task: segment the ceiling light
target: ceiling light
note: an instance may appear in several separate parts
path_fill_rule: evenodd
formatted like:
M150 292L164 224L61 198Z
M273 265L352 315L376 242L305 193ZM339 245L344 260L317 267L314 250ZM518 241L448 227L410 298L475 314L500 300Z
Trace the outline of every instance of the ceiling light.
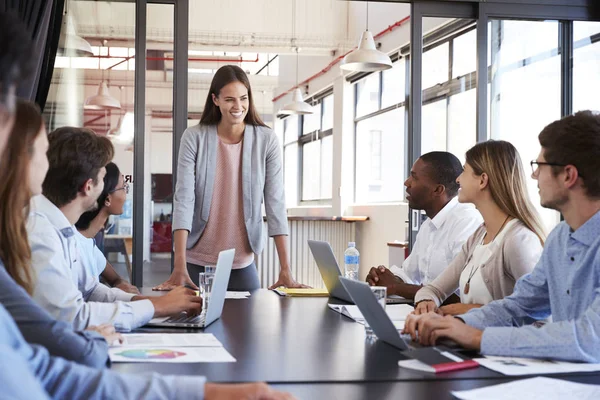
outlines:
M99 84L97 94L89 97L85 100L84 105L84 109L100 110L117 109L121 109L120 101L110 95L106 82L103 81Z

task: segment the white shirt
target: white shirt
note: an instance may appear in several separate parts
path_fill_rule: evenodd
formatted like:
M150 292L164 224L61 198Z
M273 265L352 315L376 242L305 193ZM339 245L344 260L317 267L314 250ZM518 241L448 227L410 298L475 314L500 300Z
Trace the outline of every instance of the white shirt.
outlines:
M102 302L111 303L117 301L130 301L135 295L126 292L118 288L110 288L105 285L100 283L99 276L104 270L107 264L107 261L104 255L96 245L94 239L83 236L80 232L76 231L75 236L77 243L80 258L79 261L80 268L78 272L78 288L87 302Z
M27 227L32 254L32 266L36 275L33 299L57 319L72 323L74 330L83 330L89 326L110 323L118 330L127 331L143 325L151 319L154 313L154 307L149 300L129 302L118 301L113 303L85 302L83 295L78 286L82 266L76 238L75 239L76 228L72 226L61 211L43 195L33 198Z
M461 303L466 304L488 304L494 300L485 283L481 271L481 267L486 263L493 253L493 243L500 243L509 227L516 223L518 219L513 219L507 223L499 234L495 237L493 241L487 244L480 243L474 248L472 256L460 275L459 284ZM469 283L469 293L463 293L467 282ZM469 277L472 273L472 276L469 282Z
M391 271L406 283L417 285L426 285L432 281L446 268L459 252L466 241L483 222L481 215L471 204L460 204L455 196L433 219L427 219L422 225L417 235L416 241L411 253L404 261L401 267L392 266Z

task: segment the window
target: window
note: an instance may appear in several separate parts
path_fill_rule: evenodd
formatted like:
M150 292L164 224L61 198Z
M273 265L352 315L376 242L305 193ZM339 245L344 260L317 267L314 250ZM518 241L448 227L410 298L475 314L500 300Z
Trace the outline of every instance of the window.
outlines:
M332 174L333 164L332 160L333 154L332 138L333 116L333 95L329 95L317 101L313 108L315 113L302 116L303 133L299 140L301 148L302 162L302 187L301 202L314 201L330 200L332 196Z
M364 120L357 122L356 127L356 189L355 198L357 203L370 203L402 200L404 195L404 142L404 106Z
M298 125L299 123L298 116L294 115L284 118L284 149L283 153L284 159L284 180L286 204L287 207L292 207L297 205L298 195L298 174L299 170L298 165Z
M447 134L447 109L446 100L445 99L427 104L422 106L422 128L421 155L432 151L447 151L447 146L446 142Z
M428 88L437 84L445 82L448 80L449 68L449 46L448 41L424 52L422 60L422 88Z
M287 207L295 207L304 202L325 201L330 201L332 196L333 150L333 95L327 95L313 103L314 114L298 116L291 116L284 119L284 181ZM301 127L301 134L298 133Z
M596 22L574 22L574 40L573 81L573 111L577 111L589 109L594 110L600 110L600 102L598 93L600 93L600 52L600 23Z
M538 135L549 122L559 119L561 115L560 72L560 58L557 47L558 43L559 25L557 21L532 21L492 20L492 26L491 59L492 64L490 117L492 138L509 141L516 147L524 164L538 156L540 149ZM527 178L529 196L540 214L548 230L552 229L559 221L559 213L541 207L536 181Z
M360 80L356 85L356 117L360 117L378 110L380 102L380 73L374 73L369 75L364 79Z
M405 60L400 60L395 62L392 69L383 71L382 76L382 98L381 103L382 109L405 101L405 67L406 63Z
M356 159L355 168L355 201L359 203L402 201L404 192L403 188L405 155L405 133L404 120L406 59L400 59L394 63L393 68L382 72L373 73L358 81L355 88L356 103L355 132Z

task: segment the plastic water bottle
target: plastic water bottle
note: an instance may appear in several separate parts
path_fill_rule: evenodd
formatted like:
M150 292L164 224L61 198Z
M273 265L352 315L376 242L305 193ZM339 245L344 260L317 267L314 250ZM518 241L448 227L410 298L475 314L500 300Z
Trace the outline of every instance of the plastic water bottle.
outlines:
M359 262L360 255L359 251L355 248L355 242L349 242L348 247L344 253L345 269L345 277L354 280L358 280Z

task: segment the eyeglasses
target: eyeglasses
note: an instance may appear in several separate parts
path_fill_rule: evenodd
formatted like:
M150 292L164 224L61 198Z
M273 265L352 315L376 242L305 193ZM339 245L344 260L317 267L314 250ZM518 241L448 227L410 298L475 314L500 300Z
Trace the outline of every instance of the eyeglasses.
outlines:
M115 192L120 190L124 190L126 194L128 194L130 189L130 187L128 183L124 183L123 187L117 188L109 192L109 194L111 194Z
M567 164L563 164L547 162L530 161L530 163L532 170L532 174L534 174L535 175L538 170L540 166L545 165L554 166L565 167L566 165Z

